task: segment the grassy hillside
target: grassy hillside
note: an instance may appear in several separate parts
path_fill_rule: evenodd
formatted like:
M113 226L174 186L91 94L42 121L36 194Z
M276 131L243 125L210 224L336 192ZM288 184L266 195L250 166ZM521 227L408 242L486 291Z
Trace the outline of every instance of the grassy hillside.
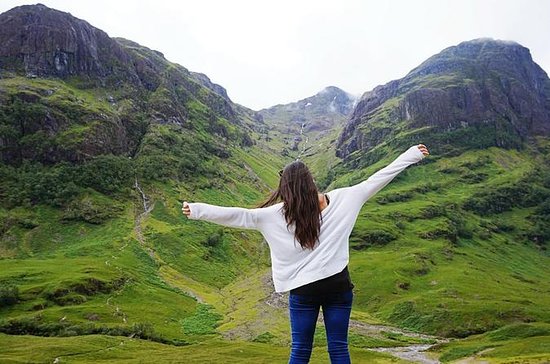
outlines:
M389 186L367 203L350 239L354 252L351 268L358 285L356 305L368 311L377 312L377 316L405 327L444 335L463 336L496 328L508 322L549 321L548 312L542 308L548 306L548 260L547 247L528 240L538 229L536 221L546 215L536 200L548 196L548 173L546 169L538 173L533 172L533 161L522 153L491 148L485 151L472 151L451 159L432 158L430 163L421 163L404 172ZM469 175L483 176L484 181L471 181ZM498 203L503 203L502 212L492 212ZM449 174L448 167L453 165L456 170Z
M99 224L70 220L62 222L60 209L38 204L29 209L18 207L4 213L13 224L4 235L0 275L5 299L10 287L17 290L16 304L2 305L2 331L14 334L69 336L84 334L125 335L171 345L194 344L181 349L160 345L158 350L177 353L184 349L192 358L195 345L223 345L227 349L211 352L212 357L229 358L242 350L250 362L285 356L288 350L288 326L284 304L274 308L265 303L272 295L267 277L268 250L256 232L224 228L209 224L184 220L179 211L181 199L231 205L251 205L263 196L257 190L242 183L253 173L273 182L275 173L271 159L264 153L253 151L237 156L250 166L246 176L241 174L230 189L226 183L202 189L191 188L185 183L155 183L144 188L153 208L141 221L142 241L137 237L136 218L143 210L139 194L135 193L118 216ZM521 238L534 227L528 218L538 207L515 207L497 214L479 215L462 207L479 190L480 182L473 183L466 177L474 171L498 186L528 178L533 163L524 154L496 149L446 159L424 162L410 168L365 205L351 238L352 245L351 272L356 288L354 318L360 322L387 322L417 331L462 337L520 322L548 322L548 256L543 247ZM511 335L506 342L511 345L522 345L523 357L549 357L545 346L550 336L543 334L529 340ZM377 339L352 328L353 358L368 354L360 348L400 344L388 336ZM84 336L65 341L68 353L80 352L93 337L108 347L112 345L110 337ZM7 358L28 357L24 352L15 353L18 340L29 343L27 336L4 336L3 355ZM383 165L383 161L369 170L342 176L340 184L354 183ZM441 353L474 353L503 343L481 345L465 349L442 349ZM102 350L104 358L126 357L129 362L141 356L131 349L116 354ZM321 363L323 339L320 330L315 340ZM91 353L73 358L84 361L97 360ZM440 177L424 179L427 174Z

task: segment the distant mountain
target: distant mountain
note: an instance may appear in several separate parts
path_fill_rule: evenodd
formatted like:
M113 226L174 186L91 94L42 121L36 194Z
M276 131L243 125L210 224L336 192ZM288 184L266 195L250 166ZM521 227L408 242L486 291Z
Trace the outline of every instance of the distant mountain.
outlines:
M308 131L313 130L324 130L329 129L346 119L351 113L356 102L356 97L334 86L330 86L325 88L313 96L292 103L276 105L259 111L259 113L267 124L276 125L280 127L292 127L297 125L299 128L304 123L304 130Z
M300 149L305 152L308 147L307 141L311 138L319 139L326 135L334 129L340 130L345 124L357 101L357 97L346 92L334 86L330 86L325 88L313 96L294 102L287 104L281 104L257 111L257 113L268 129L276 132L282 136L286 145L292 150L296 151Z
M550 78L533 60L528 49L514 42L484 38L465 42L448 48L431 57L402 78L377 87L363 95L359 101L338 141L337 156L349 160L354 152L364 152L361 158L371 155L367 160L373 160L384 154L381 147L376 153L375 148L381 144L406 146L412 143L422 142L431 145L437 153L454 152L471 148L481 148L496 146L509 148L520 147L522 143L537 135L550 135Z

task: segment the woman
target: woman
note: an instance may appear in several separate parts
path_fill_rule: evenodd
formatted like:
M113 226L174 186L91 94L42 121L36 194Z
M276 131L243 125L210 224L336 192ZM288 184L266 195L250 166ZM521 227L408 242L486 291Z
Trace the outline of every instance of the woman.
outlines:
M257 230L261 232L270 247L273 280L276 292L289 292L289 308L292 344L289 363L309 363L316 323L320 307L322 307L331 363L350 363L347 336L353 295L351 282L347 266L349 259L349 243L348 239L363 204L386 185L406 167L419 161L429 154L427 149L422 143L411 147L390 164L372 175L364 181L353 186L335 189L324 194L319 193L311 174L303 162L296 161L286 166L282 172L278 188L272 193L268 200L256 208L224 207L200 203L183 203L182 211L188 218L208 221L226 226Z

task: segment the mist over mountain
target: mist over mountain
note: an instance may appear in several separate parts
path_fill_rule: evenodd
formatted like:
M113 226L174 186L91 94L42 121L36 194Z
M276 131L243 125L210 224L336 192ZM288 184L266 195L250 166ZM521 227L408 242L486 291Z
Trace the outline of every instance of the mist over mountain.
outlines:
M257 113L270 130L276 131L285 142L285 152L287 147L294 151L302 150L303 154L308 149L309 145L329 134L333 130L339 132L349 117L357 101L356 97L334 86L329 86L312 96L292 103L276 105L259 111Z

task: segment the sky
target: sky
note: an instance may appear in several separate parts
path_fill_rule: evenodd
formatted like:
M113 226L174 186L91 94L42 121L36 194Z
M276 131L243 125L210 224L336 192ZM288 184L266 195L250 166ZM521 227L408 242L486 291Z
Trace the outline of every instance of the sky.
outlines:
M112 37L123 37L162 52L168 60L180 64L192 71L204 73L214 82L224 86L233 101L256 110L299 100L313 95L328 86L336 86L352 94L359 95L389 81L401 78L426 59L446 48L468 40L485 37L515 41L530 49L534 60L549 74L550 70L550 0L338 0L182 0L178 1L158 0L153 1L133 0L41 0L42 4L70 13L105 31ZM37 3L21 0L1 0L0 13L19 5Z

